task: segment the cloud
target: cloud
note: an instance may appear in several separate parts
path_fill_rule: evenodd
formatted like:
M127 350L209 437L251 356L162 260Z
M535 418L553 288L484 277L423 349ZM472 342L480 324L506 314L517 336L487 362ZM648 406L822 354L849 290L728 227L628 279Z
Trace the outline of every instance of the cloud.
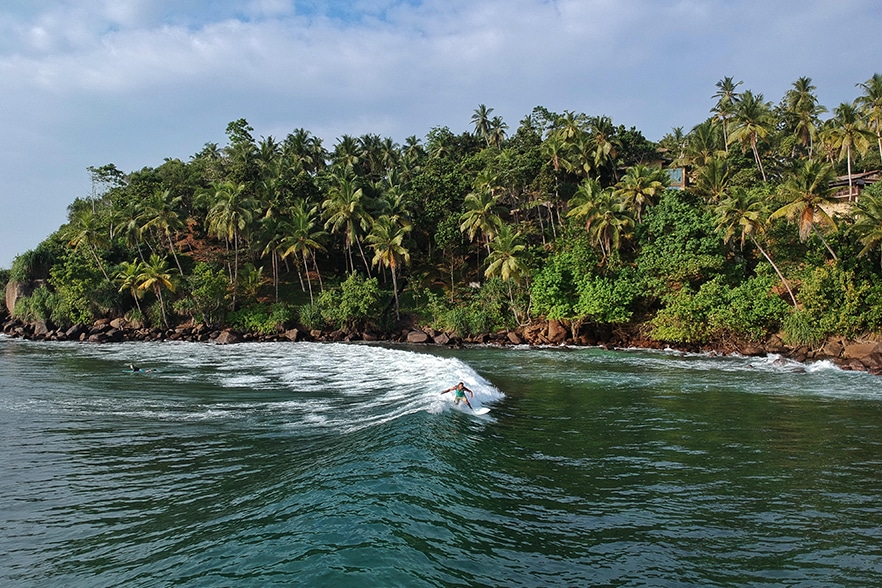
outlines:
M113 162L125 170L160 164L164 157L187 158L208 141L223 142L227 122L246 117L260 135L281 136L302 126L332 145L340 135L373 132L401 141L408 135L424 136L433 126L448 126L455 132L467 131L472 110L484 102L512 128L536 106L611 116L616 124L636 127L655 140L675 126L690 128L709 114L715 82L729 74L776 102L799 75L813 77L822 103L830 108L857 95L854 86L878 70L880 8L874 0L780 0L772 3L749 0L256 0L58 0L46 2L7 0L0 9L0 123L6 142L0 149L0 175L6 183L0 195L0 267L8 266L13 255L34 246L63 220L65 206L88 190L87 166Z

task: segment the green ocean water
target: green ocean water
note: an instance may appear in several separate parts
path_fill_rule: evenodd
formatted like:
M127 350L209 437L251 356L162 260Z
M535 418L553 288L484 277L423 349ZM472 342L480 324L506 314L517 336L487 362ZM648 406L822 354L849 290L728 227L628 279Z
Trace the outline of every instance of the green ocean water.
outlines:
M725 358L655 352L584 349L447 349L303 343L220 346L184 343L78 344L0 341L0 586L880 586L882 575L882 380L822 363L802 366L773 358ZM462 379L476 393L475 403L492 409L484 418L453 407L441 391ZM125 373L129 361L156 371Z

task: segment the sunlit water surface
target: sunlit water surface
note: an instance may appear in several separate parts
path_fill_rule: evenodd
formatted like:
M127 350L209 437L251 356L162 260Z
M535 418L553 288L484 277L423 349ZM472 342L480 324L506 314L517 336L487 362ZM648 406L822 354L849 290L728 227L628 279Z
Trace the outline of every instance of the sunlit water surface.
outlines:
M445 349L310 343L247 344L131 343L107 345L26 342L0 338L0 586L880 586L882 580L882 379L821 364L806 367L773 358L717 358L670 353L589 349ZM454 408L442 391L462 379L476 393L475 403L492 409L484 418ZM129 361L156 370L148 373L125 373Z

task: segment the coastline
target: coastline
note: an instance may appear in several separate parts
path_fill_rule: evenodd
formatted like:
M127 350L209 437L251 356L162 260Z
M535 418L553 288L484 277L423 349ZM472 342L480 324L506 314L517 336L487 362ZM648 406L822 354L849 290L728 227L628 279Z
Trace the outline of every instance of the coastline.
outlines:
M57 329L45 320L29 323L16 319L9 319L3 322L0 332L12 338L41 341L66 341L99 344L145 341L177 341L211 343L225 345L249 342L296 342L303 341L326 342L383 342L422 346L431 346L459 348L468 345L539 348L562 347L574 348L591 347L622 351L639 349L664 350L732 356L757 357L774 355L803 364L828 361L845 371L862 371L877 376L882 375L882 342L874 340L849 340L839 337L831 337L816 347L786 345L776 334L764 342L733 342L722 345L679 344L652 340L625 329L614 332L585 333L586 328L580 328L575 337L566 324L552 320L468 338L461 338L452 334L417 325L389 334L381 334L371 331L358 332L287 329L270 335L237 331L226 327L211 328L203 325L182 325L168 329L146 328L128 323L125 319L99 319L91 325L75 325L67 329Z

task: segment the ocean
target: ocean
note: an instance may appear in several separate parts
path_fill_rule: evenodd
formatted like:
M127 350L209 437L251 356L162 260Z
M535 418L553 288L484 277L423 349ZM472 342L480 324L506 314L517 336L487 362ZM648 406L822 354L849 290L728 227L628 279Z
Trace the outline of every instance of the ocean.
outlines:
M0 337L0 586L377 586L882 586L882 379L822 362L805 366L779 358L714 357L666 351L477 347L464 349L370 344L261 343L221 346L203 343L46 343ZM475 416L440 393L461 380L475 393L473 405L491 408L488 415ZM126 371L130 362L152 371Z

